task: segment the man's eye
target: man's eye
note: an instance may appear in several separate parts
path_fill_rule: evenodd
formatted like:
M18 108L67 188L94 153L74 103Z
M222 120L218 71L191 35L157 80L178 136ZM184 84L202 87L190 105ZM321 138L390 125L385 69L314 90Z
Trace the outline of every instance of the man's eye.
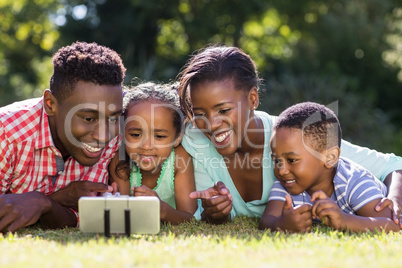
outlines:
M118 121L118 117L109 117L109 122L112 123L116 123Z
M97 118L89 117L83 117L83 120L87 122L96 122Z

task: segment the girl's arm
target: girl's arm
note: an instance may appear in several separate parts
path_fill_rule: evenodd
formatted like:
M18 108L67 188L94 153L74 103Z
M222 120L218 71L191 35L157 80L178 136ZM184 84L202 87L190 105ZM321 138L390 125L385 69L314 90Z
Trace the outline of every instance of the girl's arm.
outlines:
M195 191L195 185L193 164L192 160L190 156L184 149L180 144L175 150L175 170L174 189L175 193L176 209L170 206L166 203L161 201L161 220L173 224L177 224L184 221L190 221L197 208L197 201L190 198L189 196L191 192Z
M111 161L108 167L109 173L109 183L110 185L115 184L117 185L117 188L121 195L130 195L130 187L129 172L120 176L124 175L125 177L126 178L119 177L116 172L116 167L120 160L119 159L119 153L117 153L113 159Z

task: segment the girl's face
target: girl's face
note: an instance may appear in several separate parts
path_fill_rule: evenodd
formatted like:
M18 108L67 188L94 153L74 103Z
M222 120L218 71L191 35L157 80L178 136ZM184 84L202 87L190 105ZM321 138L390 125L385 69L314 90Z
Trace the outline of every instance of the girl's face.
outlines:
M328 188L325 186L333 181L322 174L326 174L323 160L319 159L319 154L313 155L311 152L312 148L305 144L302 138L302 130L293 128L281 127L274 132L271 138L272 158L274 166L274 173L276 177L280 182L288 191L291 195L296 195L306 191L310 194L318 190Z
M193 107L194 120L197 126L211 141L217 150L222 155L230 155L236 152L239 147L243 146L245 141L251 147L251 143L247 138L247 131L250 120L253 115L252 110L255 104L258 104L258 95L257 90L253 88L248 94L241 90L236 90L233 83L230 79L220 81L206 82L198 84L190 89L190 95Z
M141 102L129 104L125 127L125 140L127 153L140 168L142 170L155 172L160 171L161 165L169 156L173 148L179 144L180 140L176 138L176 128L174 127L172 109L166 104L155 102Z

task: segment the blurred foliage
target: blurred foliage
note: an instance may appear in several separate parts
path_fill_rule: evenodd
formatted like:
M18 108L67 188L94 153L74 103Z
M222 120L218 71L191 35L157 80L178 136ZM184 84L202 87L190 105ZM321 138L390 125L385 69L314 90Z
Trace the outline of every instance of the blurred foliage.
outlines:
M0 0L0 102L4 104L40 93L47 86L51 71L50 57L54 51L77 40L90 42L94 41L113 48L121 55L128 70L126 84L135 79L167 82L174 79L190 55L207 44L218 43L238 46L250 54L257 64L267 90L261 94L261 108L275 115L288 106L301 101L310 100L326 104L336 102L345 138L362 145L402 154L402 112L399 103L402 96L402 15L401 0L317 0L301 1L279 0L266 1L256 0L76 0Z

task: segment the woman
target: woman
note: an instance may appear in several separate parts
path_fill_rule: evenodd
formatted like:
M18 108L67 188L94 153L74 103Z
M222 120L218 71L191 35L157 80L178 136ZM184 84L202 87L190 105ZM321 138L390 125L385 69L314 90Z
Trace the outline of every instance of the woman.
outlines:
M243 215L261 217L267 202L271 187L275 179L271 157L270 141L271 129L277 117L256 110L259 104L259 98L258 94L260 82L255 64L248 54L235 47L213 46L205 49L194 55L185 66L179 76L179 91L182 107L192 122L187 128L182 143L183 147L193 156L197 192L192 193L191 197L200 199L202 203L194 217L214 223L222 223L237 215ZM398 204L402 204L402 159L392 154L383 154L342 141L342 156L349 158L367 168L378 178L383 181L389 188L388 198L394 201L394 214L398 216L400 212ZM379 211L392 203L385 199L377 205ZM398 217L394 215L394 221L398 222Z

